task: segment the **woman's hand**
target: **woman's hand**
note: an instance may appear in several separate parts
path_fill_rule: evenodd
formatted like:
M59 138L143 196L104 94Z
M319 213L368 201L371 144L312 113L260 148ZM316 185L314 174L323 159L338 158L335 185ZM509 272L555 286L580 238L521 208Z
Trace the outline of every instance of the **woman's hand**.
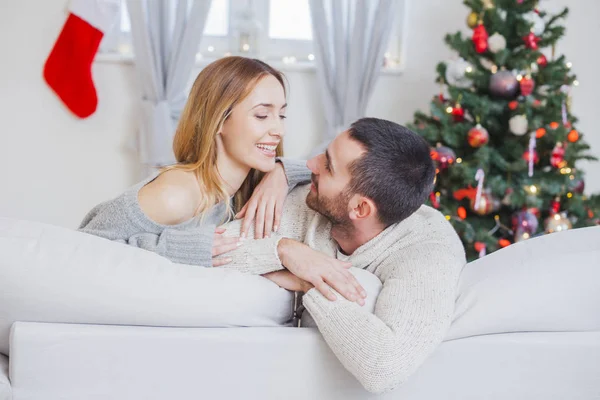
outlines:
M255 220L255 228L254 235L255 239L261 239L265 237L269 237L272 231L276 232L280 224L284 204L288 191L288 182L282 164L277 162L275 168L272 172L267 173L255 189L251 197L238 214L234 218L244 218L241 230L241 236L246 237L251 226L253 220Z
M285 289L296 292L303 292L305 293L313 287L311 284L294 275L288 270L282 270L265 274L262 276L272 281L279 286Z
M233 259L229 257L221 258L217 258L218 256L236 249L241 245L240 237L225 237L221 235L226 231L224 228L216 228L213 243L212 251L213 263L212 262L213 267L218 267L230 263Z

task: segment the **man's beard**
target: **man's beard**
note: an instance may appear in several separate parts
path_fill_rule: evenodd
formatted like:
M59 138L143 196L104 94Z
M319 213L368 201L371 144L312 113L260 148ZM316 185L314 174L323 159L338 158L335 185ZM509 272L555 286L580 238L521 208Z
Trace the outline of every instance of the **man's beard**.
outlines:
M318 185L313 176L312 181L316 188L316 192L310 191L307 196L306 201L307 206L313 210L321 214L329 220L336 229L350 233L353 226L348 215L348 204L351 196L345 189L338 195L333 198L328 198L324 196L320 196L318 190Z

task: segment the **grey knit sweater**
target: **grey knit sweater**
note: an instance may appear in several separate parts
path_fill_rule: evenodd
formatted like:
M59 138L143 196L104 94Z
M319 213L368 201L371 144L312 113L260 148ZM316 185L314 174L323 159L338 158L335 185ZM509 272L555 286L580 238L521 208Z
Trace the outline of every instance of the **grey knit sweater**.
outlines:
M310 189L305 185L296 188L288 195L279 231L268 239L253 240L252 236L239 248L229 253L233 258L232 262L222 267L252 274L262 274L283 269L277 250L278 241L283 237L294 239L330 256L351 262L353 267L365 269L378 277L384 285L377 299L374 315L337 294L337 301L330 301L313 287L303 297L304 305L314 319L325 340L346 369L350 371L368 391L378 393L390 390L406 381L442 341L451 323L459 274L466 263L463 246L452 226L439 211L425 205L403 221L389 227L348 256L341 253L337 244L331 237L331 224L326 218L307 207L305 200ZM240 220L227 223L226 236L239 229Z
M146 216L139 205L138 196L139 190L157 177L157 173L133 186L116 198L102 203L93 208L85 217L79 227L79 231L155 252L177 263L205 266L212 266L212 247L215 229L218 224L223 223L228 214L224 202L218 204L208 211L201 222L199 218L194 218L176 225L163 225L155 222ZM310 180L310 172L306 167L305 161L294 160L285 158L280 160L284 167L288 180L290 190L299 183Z

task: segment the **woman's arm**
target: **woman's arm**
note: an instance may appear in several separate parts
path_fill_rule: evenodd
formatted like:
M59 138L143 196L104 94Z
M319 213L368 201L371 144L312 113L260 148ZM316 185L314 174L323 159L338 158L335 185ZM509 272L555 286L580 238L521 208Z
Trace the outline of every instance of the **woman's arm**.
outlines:
M271 236L272 232L276 232L280 226L283 209L287 194L294 188L301 183L310 181L311 173L307 167L305 161L282 158L277 162L274 170L265 175L254 191L251 197L241 210L235 217L244 219L241 230L241 236L247 236L253 221L255 221L254 237L260 239Z
M306 160L301 160L289 158L281 157L276 160L280 162L284 169L288 184L288 191L290 191L295 187L303 183L308 183L311 178L311 171L308 169Z

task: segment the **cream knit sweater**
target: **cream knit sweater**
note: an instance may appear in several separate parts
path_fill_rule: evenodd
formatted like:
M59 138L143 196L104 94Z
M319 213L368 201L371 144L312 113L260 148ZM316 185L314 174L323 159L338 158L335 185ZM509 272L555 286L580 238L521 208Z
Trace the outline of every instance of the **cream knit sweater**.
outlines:
M360 247L350 256L343 255L330 235L331 225L327 219L306 207L305 200L310 188L306 185L294 189L288 197L278 234L262 240L249 239L238 249L231 253L234 261L225 267L255 274L262 274L283 269L277 253L277 245L280 238L285 237L301 241L313 248L334 257L350 261L353 267L363 268L376 275L384 283L373 314L337 294L337 301L329 301L314 288L304 295L304 305L314 319L325 340L346 369L350 371L367 390L376 393L388 391L403 383L424 361L429 354L441 343L451 323L459 274L466 263L463 247L453 228L437 210L424 206L401 223L390 226L376 237ZM227 225L227 235L239 235L240 221L233 221Z

